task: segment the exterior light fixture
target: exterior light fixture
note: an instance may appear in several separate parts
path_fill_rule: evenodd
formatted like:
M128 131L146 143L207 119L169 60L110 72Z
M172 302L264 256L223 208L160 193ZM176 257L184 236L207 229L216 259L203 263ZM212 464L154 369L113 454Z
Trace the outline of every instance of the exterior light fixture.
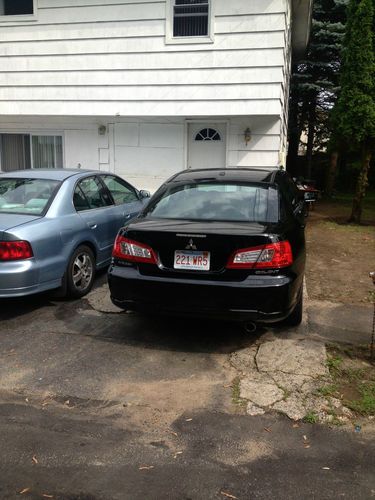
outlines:
M106 126L104 125L100 125L98 129L98 131L99 135L103 135L101 136L105 135L106 131Z
M246 144L246 146L247 146L251 139L251 131L249 127L248 126L244 132L244 140Z

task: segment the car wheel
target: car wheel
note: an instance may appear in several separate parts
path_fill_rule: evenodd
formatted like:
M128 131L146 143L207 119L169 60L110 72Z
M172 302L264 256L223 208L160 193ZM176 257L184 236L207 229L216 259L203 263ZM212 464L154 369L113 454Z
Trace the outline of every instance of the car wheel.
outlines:
M77 248L70 259L66 275L67 295L74 298L78 298L87 294L92 287L95 273L95 258L93 252L89 247L82 245Z
M303 294L302 287L299 296L298 301L295 307L290 315L286 318L285 323L289 326L297 326L302 322L303 312Z

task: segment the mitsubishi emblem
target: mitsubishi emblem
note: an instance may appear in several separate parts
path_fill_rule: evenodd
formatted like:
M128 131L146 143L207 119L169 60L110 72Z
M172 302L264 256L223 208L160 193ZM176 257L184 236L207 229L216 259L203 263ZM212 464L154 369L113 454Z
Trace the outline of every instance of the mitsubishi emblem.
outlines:
M197 248L194 244L193 239L190 239L189 242L185 248L187 250L197 250Z

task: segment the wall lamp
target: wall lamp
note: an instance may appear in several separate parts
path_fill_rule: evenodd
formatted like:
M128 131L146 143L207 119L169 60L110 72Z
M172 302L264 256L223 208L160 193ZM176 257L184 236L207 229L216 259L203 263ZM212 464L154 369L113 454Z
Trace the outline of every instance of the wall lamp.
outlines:
M246 144L246 146L247 146L251 139L251 131L249 127L248 126L244 132L244 140Z

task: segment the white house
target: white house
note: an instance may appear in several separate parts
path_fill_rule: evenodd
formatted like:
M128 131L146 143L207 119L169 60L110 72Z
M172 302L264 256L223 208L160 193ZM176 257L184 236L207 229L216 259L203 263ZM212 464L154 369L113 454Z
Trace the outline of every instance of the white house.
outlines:
M291 55L303 53L308 39L312 0L0 0L0 168L4 171L26 168L79 166L116 172L138 187L153 190L170 175L185 168L252 166L276 168L285 163L286 145L287 109Z

